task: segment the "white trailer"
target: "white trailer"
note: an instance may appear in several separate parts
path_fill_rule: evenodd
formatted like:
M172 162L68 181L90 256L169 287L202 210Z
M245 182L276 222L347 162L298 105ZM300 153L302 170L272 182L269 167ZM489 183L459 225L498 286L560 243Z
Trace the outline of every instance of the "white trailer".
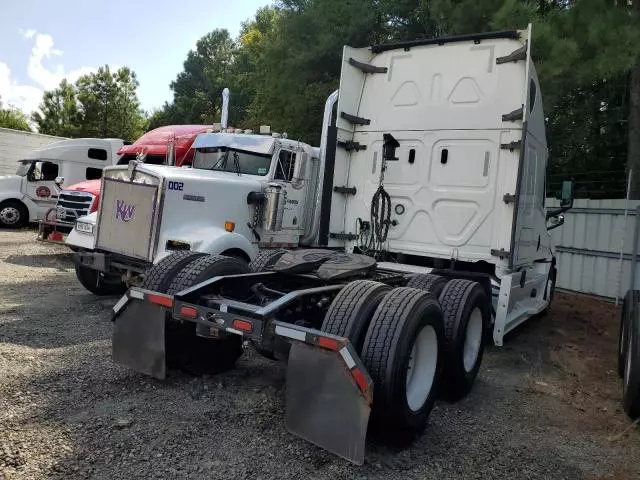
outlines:
M5 128L0 128L0 176L15 173L18 160L23 159L25 155L32 151L54 142L66 139L64 137L60 137L30 132L21 131Z
M29 222L36 222L45 218L46 214L54 209L63 185L72 184L82 181L100 178L104 167L117 163L119 156L116 151L125 143L119 139L105 139L83 138L81 139L66 139L53 142L39 148L19 151L13 148L13 153L18 157L14 167L14 174L0 176L0 227L9 228L17 228L25 225Z
M295 222L286 222L286 182L275 177L232 195L231 188L210 191L216 207L206 214L248 227L269 244L248 265L236 256L208 255L186 249L164 257L146 272L141 286L130 288L114 308L113 361L163 379L168 364L190 371L223 371L232 367L242 352L242 340L250 341L264 356L287 359L286 426L293 433L354 462L363 463L367 428L386 440L408 441L423 431L437 396L453 402L465 396L474 384L488 339L501 346L505 334L527 319L549 307L554 291L555 260L548 230L562 224L561 212L571 206L571 184L566 185L562 208L549 212L544 206L547 157L542 99L530 52L531 28L523 30L414 41L359 49L345 47L339 90L327 99L318 165L290 186L306 202L294 215L305 220L298 244L317 247L292 249L277 244ZM110 203L104 200L98 226L97 251L105 228L110 241L125 230L117 225L119 193L147 187L135 178L134 165L130 171L114 170L122 186ZM200 215L181 234L206 239L209 235L197 229L208 222ZM143 183L157 185L170 170L144 170L156 180ZM170 192L160 185L166 211L178 208L171 205ZM150 247L159 234L145 228ZM208 148L214 137L204 136L199 146ZM279 171L274 157L269 172ZM229 206L244 199L241 210Z

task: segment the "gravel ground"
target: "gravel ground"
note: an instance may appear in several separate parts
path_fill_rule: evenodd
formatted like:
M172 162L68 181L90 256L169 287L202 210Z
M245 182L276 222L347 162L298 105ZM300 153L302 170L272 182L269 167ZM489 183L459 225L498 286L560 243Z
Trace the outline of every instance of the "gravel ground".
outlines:
M559 294L548 317L532 320L507 339L506 347L489 349L473 393L457 404L437 404L425 434L408 449L395 450L369 442L365 465L359 468L288 434L283 424L285 367L247 351L234 371L218 376L195 378L175 373L161 383L112 364L110 357L110 309L117 299L93 297L77 283L66 248L36 243L33 230L18 232L0 231L0 479L81 478L109 479L158 478L280 478L493 479L623 479L640 478L640 429L631 426L620 407L620 385L615 369L617 310L610 304L580 296Z

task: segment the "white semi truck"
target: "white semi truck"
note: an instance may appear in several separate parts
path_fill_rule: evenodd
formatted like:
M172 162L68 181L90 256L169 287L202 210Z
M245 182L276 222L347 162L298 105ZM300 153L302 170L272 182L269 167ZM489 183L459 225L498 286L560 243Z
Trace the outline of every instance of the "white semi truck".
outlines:
M117 163L119 156L116 151L125 144L121 139L112 139L80 138L82 139L64 139L50 143L36 149L20 152L15 167L15 174L0 176L0 228L20 228L28 223L46 219L46 214L54 209L64 186L88 180L100 178L105 167ZM75 200L71 196L70 201Z
M103 177L101 202L98 212L79 218L65 243L79 250L75 255L77 277L86 288L97 294L111 294L125 288L124 284L136 284L146 270L173 252L182 251L233 256L247 263L256 256L260 248L295 247L308 232L310 221L305 217L306 205L312 203L316 188L310 180L317 172L318 149L276 134L260 135L248 133L233 132L199 134L192 146L195 151L191 168L137 163L106 169ZM265 191L277 191L281 202L272 206L279 213L272 223L266 223L255 214L256 206L265 201Z
M291 432L349 460L362 464L368 427L384 439L407 441L423 430L437 396L454 401L469 393L479 369L486 340L501 346L505 334L530 317L547 309L553 296L556 268L549 230L562 224L561 210L571 207L571 185L563 190L563 208L550 212L545 209L545 173L548 159L541 94L531 55L531 29L415 41L357 49L345 46L339 90L327 99L318 161L305 145L286 161L273 153L296 145L273 144L272 138L204 135L197 140L195 165L226 165L222 173L131 165L129 169L109 169L104 176L104 195L97 222L80 219L77 230L98 232L87 236L87 246L108 257L113 252L148 266L160 250L164 256L146 271L142 285L130 288L114 308L113 361L161 379L168 367L219 372L231 368L241 354L243 341L251 342L264 356L287 359L286 425ZM236 228L241 235L217 255L204 255L200 245ZM264 164L250 162L264 143ZM145 248L139 248L141 237L148 238ZM196 212L187 205L202 205Z

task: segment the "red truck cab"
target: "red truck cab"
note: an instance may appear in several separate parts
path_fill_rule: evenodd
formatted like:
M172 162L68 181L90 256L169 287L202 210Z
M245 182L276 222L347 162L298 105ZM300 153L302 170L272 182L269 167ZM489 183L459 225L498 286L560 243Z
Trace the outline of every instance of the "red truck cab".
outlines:
M166 164L168 145L174 141L175 166L191 165L194 153L190 147L198 134L212 131L212 125L172 125L157 128L146 133L132 144L123 146L117 153L120 157L118 164L127 164L139 156L144 156L144 162L154 164ZM38 240L56 243L64 243L66 236L71 230L77 218L94 212L98 209L101 189L101 179L95 179L74 184L67 187L60 193L56 207L48 212L44 221L40 222Z

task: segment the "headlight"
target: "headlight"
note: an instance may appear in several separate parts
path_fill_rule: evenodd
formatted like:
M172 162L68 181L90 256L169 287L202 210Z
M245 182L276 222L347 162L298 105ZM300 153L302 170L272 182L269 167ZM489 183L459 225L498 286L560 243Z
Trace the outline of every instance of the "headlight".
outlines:
M84 222L76 221L75 227L77 231L85 233L92 234L93 232L94 225L90 223Z
M131 175L128 168L118 167L106 167L103 172L104 177L107 178L129 182L131 181ZM160 185L161 179L148 173L136 169L133 182L136 183L151 185Z

